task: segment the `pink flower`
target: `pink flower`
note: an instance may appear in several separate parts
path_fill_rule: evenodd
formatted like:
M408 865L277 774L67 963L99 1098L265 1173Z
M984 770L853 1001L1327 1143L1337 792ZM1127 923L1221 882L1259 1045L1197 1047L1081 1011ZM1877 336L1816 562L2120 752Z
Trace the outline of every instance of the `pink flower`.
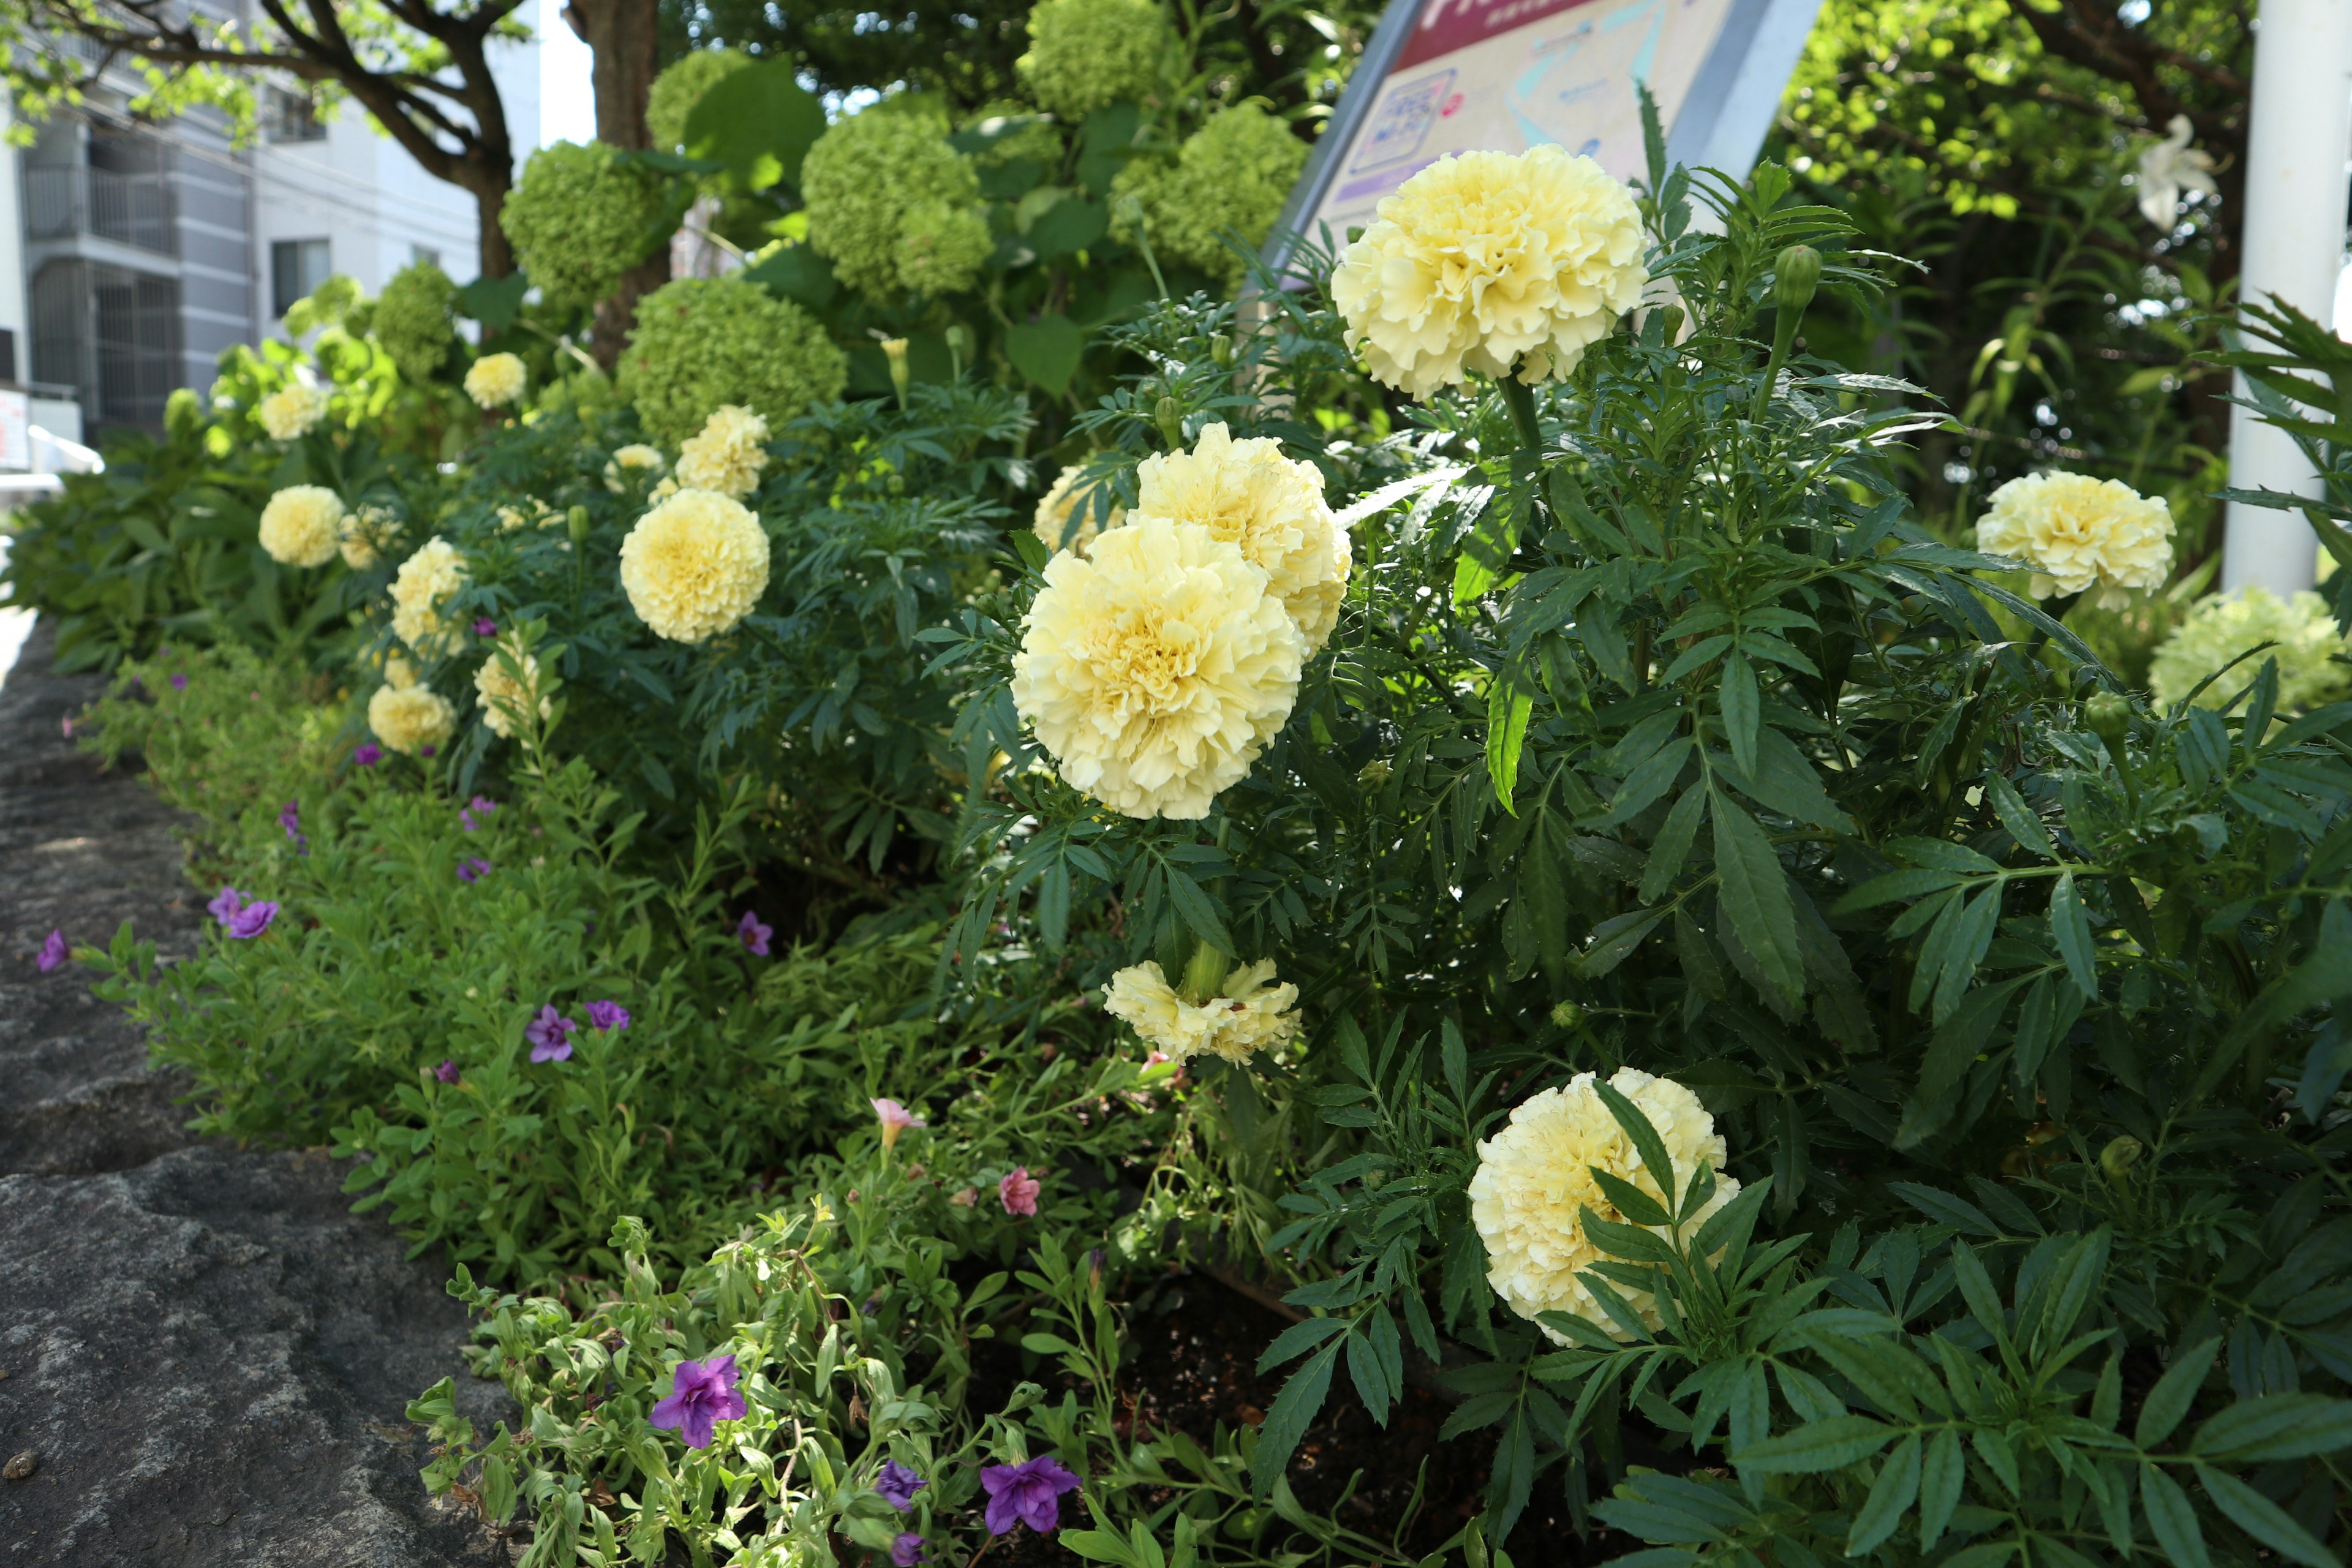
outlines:
M45 942L36 960L39 972L46 973L53 971L68 961L68 948L60 930L53 930Z
M1001 1203L1006 1213L1018 1216L1034 1216L1037 1212L1037 1199L1042 1189L1041 1183L1031 1177L1025 1167L1018 1167L999 1181L999 1194Z
M892 1099L872 1099L869 1102L880 1121L882 1142L886 1150L894 1146L900 1133L909 1128L922 1128L928 1125L927 1121L914 1116L900 1103Z

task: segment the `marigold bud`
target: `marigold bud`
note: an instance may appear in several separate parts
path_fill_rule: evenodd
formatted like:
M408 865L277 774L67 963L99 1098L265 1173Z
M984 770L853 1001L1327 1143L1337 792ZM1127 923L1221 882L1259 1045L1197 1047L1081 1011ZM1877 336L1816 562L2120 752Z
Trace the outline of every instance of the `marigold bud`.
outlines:
M2112 1181L2122 1182L2144 1153L2144 1145L2137 1140L2126 1135L2117 1137L2105 1146L2098 1157L2099 1167Z
M1155 405L1154 418L1165 444L1172 450L1181 449L1185 445L1182 427L1181 411L1176 400L1171 395L1162 395Z
M880 346L887 361L889 375L898 398L903 405L910 383L908 358L908 340L900 337L882 340Z
M2093 695L2084 705L2084 713L2088 727L2114 748L2120 747L2130 728L2131 708L2129 701L2120 694L2110 690L2102 690Z
M1795 245L1785 249L1777 259L1774 300L1777 306L1786 311L1802 311L1810 305L1817 289L1822 268L1821 254L1810 246Z
M1555 1005L1550 1011L1550 1019L1555 1026L1564 1029L1571 1029L1580 1026L1585 1019L1585 1011L1577 1002L1565 1000Z

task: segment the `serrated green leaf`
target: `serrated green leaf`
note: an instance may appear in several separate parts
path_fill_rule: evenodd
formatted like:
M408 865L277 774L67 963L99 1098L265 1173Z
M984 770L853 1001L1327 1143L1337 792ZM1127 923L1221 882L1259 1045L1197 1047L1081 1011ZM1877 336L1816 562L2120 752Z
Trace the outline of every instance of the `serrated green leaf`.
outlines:
M1896 1429L1862 1415L1845 1415L1814 1423L1768 1439L1730 1458L1737 1467L1767 1474L1817 1474L1851 1466L1876 1454L1896 1436Z
M2215 1336L2182 1352L2151 1389L2144 1403L2134 1429L2134 1440L2143 1449L2152 1448L2168 1438L2186 1416L2223 1342Z
M2094 937L2071 871L2060 876L2051 894L2049 915L2053 936L2075 985L2086 1000L2095 1000L2098 995Z
M2198 1468L2199 1478L2221 1511L2257 1541L2307 1568L2342 1568L2336 1556L2290 1515L2249 1484L2225 1472L2201 1465Z
M2157 1543L2170 1568L2212 1568L2210 1553L2193 1507L2185 1491L2156 1465L2145 1464L2141 1470L2141 1495L2143 1509Z
M1717 905L1741 943L1784 1002L1793 1005L1803 993L1802 959L1797 937L1795 911L1788 893L1785 871L1771 843L1752 816L1716 791L1710 803L1719 888Z
M1856 1558L1865 1555L1894 1534L1904 1514L1917 1498L1921 1482L1921 1440L1918 1433L1907 1434L1885 1460L1861 1510L1855 1516L1846 1547L1847 1556Z

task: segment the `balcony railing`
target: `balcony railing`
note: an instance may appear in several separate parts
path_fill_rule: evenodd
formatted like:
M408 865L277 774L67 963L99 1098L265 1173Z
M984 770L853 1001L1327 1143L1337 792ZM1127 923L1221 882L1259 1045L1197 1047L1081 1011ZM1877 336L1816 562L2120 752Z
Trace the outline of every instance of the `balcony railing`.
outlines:
M37 239L89 234L163 255L177 255L176 228L172 190L162 174L128 174L79 166L28 167L25 172L27 237Z

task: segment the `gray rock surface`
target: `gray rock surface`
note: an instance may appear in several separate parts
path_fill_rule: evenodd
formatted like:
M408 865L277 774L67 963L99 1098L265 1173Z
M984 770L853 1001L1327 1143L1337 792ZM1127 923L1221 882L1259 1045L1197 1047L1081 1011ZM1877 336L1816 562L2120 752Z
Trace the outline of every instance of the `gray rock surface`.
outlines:
M37 973L33 955L53 927L75 942L104 942L126 916L168 956L194 950L201 903L182 878L170 813L134 778L102 774L64 738L62 721L97 693L97 680L52 673L47 628L38 629L0 691L0 1461L29 1452L31 1474L0 1481L0 1566L164 1564L181 1568L426 1568L508 1563L510 1553L465 1513L428 1500L416 1476L427 1451L403 1413L407 1399L458 1366L466 1317L441 1288L446 1276L373 1219L348 1213L339 1164L317 1153L248 1152L185 1132L184 1081L149 1069L139 1030L89 992L87 970ZM502 1394L459 1375L459 1395L478 1420L495 1417Z

